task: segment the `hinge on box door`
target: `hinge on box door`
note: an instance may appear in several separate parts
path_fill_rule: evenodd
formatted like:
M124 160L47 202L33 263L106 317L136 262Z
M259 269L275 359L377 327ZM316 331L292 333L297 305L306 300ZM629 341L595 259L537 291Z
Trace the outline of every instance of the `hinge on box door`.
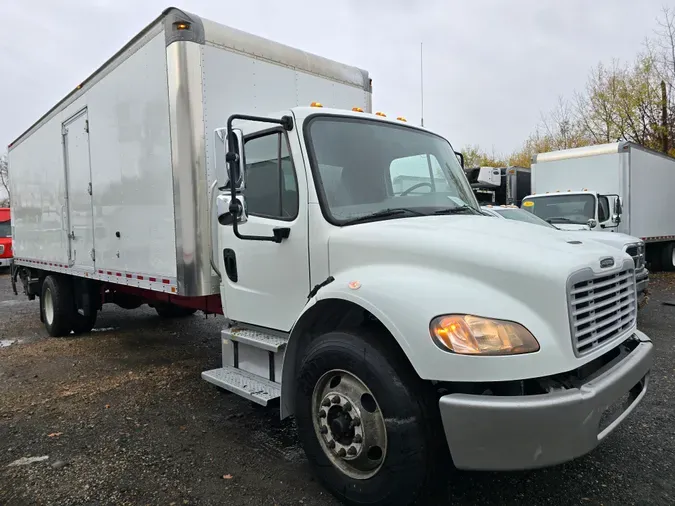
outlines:
M95 262L95 249L91 249L90 255L93 262L94 260Z
M92 184L90 181L88 184L88 193L91 197L92 193Z
M62 136L65 136L67 133L67 129L65 125L62 125L61 132Z
M84 129L86 133L89 133L89 124L88 120L89 119L85 120L85 129Z

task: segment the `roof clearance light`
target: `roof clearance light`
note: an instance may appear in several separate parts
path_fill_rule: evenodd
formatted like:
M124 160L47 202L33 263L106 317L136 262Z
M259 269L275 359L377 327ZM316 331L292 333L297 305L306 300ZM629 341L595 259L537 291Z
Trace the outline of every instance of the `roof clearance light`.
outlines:
M312 102L310 105L310 107L316 107L320 108L324 106L319 102Z
M186 30L190 28L190 24L185 22L176 22L174 25L177 30Z
M404 122L408 122L407 121L405 117L400 116L396 118L398 119L397 120Z
M357 112L362 113L364 112L362 108L358 107L353 107L352 110L353 112Z
M376 112L375 115L382 117L386 117L386 114L385 114L381 112Z

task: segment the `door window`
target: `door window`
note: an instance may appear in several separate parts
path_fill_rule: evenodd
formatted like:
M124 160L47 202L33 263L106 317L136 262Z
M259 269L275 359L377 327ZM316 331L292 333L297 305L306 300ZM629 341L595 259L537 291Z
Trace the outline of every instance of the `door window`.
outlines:
M285 135L281 132L276 131L260 136L250 138L245 141L245 191L247 214L289 221L296 218L298 214L298 189L296 176Z
M602 223L610 219L609 204L609 200L607 196L598 196L598 222Z

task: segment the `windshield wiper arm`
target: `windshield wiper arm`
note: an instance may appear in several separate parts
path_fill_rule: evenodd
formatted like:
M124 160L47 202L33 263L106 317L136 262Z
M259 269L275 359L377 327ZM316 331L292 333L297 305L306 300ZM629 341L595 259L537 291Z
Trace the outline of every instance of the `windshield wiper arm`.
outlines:
M557 221L561 222L565 222L572 223L572 220L568 218L564 217L550 217L552 218L547 218L546 221L551 224L552 224L554 220Z
M471 214L481 214L471 207L467 205L463 205L457 207L441 209L437 210L432 214L441 215L462 214L466 213Z
M368 214L351 219L343 222L346 225L353 224L375 220L379 218L385 218L400 215L424 216L425 213L412 209L406 208L387 208Z

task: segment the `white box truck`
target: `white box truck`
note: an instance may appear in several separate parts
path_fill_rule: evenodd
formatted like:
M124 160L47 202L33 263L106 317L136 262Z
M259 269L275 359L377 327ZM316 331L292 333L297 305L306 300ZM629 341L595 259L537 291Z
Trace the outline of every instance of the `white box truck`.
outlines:
M202 373L205 380L260 404L278 403L281 417L294 416L308 460L327 489L348 504L410 504L444 482L452 464L461 469L506 470L550 466L590 452L636 407L647 391L653 344L636 326L635 274L631 257L611 247L565 240L558 231L482 216L457 156L444 138L425 129L371 111L371 84L366 72L228 28L176 9L169 9L13 143L9 152L16 261L11 278L31 298L39 297L41 318L52 337L88 331L105 302L128 308L151 303L161 316L186 316L196 309L223 315L222 366ZM395 180L424 170L427 179L394 189Z
M646 251L630 253L637 258L645 253L651 270L675 270L675 222L672 218L672 203L675 198L675 158L660 153L630 142L619 142L538 154L533 157L532 172L532 194L523 201L522 207L553 223L560 228L593 230L608 232L621 232L641 239L645 244Z

